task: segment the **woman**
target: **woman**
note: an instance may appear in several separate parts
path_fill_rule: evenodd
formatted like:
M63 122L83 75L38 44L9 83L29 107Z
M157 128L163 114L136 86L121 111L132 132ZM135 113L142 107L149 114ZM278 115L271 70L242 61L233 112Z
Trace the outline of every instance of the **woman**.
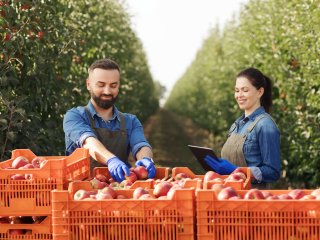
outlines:
M263 184L277 181L280 176L281 163L280 158L280 132L274 121L269 114L270 109L272 105L272 84L270 79L257 69L253 68L248 68L238 74L236 78L235 92L234 96L241 110L245 113L233 123L229 131L228 138L223 147L221 153L221 161L218 161L209 156L205 156L205 161L214 171L224 175L229 174L238 167L249 167L253 176L253 184Z

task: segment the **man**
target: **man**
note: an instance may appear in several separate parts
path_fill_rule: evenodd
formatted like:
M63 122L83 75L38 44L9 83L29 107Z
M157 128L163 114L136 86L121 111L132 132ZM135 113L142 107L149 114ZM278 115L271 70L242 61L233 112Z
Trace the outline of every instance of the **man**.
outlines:
M120 83L120 69L116 62L109 59L103 59L95 61L89 68L88 71L89 76L85 83L89 92L90 92L91 98L87 106L74 108L68 110L64 117L63 126L65 134L66 154L69 155L77 148L83 147L88 149L91 157L91 161L90 165L91 169L98 166L103 166L107 165L113 179L119 182L124 181L125 175L130 175L128 157L131 150L134 159L139 159L135 162L137 166L144 166L148 171L148 178L154 178L156 170L152 158L153 154L150 146L144 136L142 125L135 115L127 113L122 113L116 108L115 103L119 93Z

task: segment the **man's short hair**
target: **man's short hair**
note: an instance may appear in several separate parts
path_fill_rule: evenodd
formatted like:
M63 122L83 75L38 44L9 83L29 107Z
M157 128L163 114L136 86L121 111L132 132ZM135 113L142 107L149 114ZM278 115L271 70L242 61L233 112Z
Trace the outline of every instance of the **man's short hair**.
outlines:
M99 59L101 60L97 60L91 64L91 65L88 69L88 73L92 72L94 69L98 68L106 70L118 70L120 74L120 68L118 64L114 61L110 59Z

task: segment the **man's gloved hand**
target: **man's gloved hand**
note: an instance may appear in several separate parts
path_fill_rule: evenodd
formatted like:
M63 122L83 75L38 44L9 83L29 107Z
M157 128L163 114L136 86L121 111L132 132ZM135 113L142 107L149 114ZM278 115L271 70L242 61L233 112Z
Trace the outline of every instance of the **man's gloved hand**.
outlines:
M152 160L149 158L145 157L137 161L135 165L138 166L143 166L147 169L148 173L148 178L154 178L156 173L156 169L154 164Z
M222 175L227 175L233 172L238 167L234 165L228 161L224 159L220 158L218 159L220 160L215 159L212 157L208 155L206 155L206 156L204 159L205 162L216 172Z
M124 174L128 176L129 176L130 172L130 171L127 165L117 157L113 157L107 161L108 168L112 178L116 180L117 182L121 182L124 180L125 180Z

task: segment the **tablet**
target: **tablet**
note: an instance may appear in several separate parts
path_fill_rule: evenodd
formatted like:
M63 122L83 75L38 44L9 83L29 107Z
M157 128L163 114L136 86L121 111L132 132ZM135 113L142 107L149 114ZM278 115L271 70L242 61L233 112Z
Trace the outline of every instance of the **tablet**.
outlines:
M214 152L211 148L196 146L192 145L188 145L189 148L195 157L201 165L205 171L212 171L212 168L208 165L207 164L204 160L205 156L208 155L209 155L218 161L220 161L216 154Z

